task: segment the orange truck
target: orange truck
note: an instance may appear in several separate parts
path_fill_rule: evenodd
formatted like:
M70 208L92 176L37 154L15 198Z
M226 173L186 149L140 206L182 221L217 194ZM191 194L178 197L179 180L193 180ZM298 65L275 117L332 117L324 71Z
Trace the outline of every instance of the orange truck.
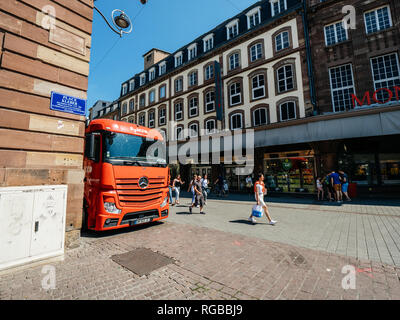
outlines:
M162 136L158 131L133 124L106 119L92 120L86 129L84 165L85 173L83 229L101 231L128 227L152 222L167 218L169 214L169 190L168 183L170 179L169 169L167 165L165 142Z

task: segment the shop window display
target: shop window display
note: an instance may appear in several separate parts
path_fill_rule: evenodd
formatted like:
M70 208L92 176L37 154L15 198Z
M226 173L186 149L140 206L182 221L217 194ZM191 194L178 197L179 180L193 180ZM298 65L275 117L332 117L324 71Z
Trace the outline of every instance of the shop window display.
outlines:
M291 158L265 159L265 167L266 185L270 190L280 192L300 192L311 193L315 192L316 186L315 187L314 162L314 157L293 157Z

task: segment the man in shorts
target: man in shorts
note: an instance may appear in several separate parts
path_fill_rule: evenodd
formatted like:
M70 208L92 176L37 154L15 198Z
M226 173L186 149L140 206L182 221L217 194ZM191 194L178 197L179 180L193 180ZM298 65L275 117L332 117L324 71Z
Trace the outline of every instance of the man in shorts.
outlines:
M336 171L332 171L331 175L330 173L331 185L332 185L335 192L335 200L338 202L342 202L342 198L341 181L340 176Z
M266 194L266 190L264 182L264 176L261 172L258 176L258 180L255 184L254 190L257 203L257 205L259 205L263 207L265 214L268 220L270 225L275 225L277 221L272 220L272 219L269 214L268 208L264 201L264 195ZM249 220L250 221L251 221L254 225L256 221L255 218L251 215L250 215Z
M205 214L204 210L203 212L204 202L205 204L203 193L202 194L201 178L202 177L198 176L197 177L194 183L193 182L193 187L195 194L196 203L200 206L200 214ZM192 213L192 209L195 205L195 203L191 203L193 204L189 207L189 211L191 215Z

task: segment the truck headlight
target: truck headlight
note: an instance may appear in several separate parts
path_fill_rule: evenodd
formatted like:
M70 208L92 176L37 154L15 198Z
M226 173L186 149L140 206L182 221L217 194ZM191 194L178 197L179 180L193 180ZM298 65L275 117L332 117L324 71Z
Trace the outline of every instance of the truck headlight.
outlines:
M116 207L115 203L111 202L104 202L104 208L106 212L113 214L120 214L121 212L121 210Z
M161 203L160 208L162 208L166 206L168 202L169 198L168 199L168 195L164 200L162 204Z

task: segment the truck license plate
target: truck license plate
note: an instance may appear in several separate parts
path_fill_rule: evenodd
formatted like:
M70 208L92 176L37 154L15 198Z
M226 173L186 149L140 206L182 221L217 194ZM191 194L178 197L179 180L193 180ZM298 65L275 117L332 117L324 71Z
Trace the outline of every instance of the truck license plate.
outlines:
M135 220L134 224L136 225L139 224L147 223L151 221L151 218L145 218L141 219Z

